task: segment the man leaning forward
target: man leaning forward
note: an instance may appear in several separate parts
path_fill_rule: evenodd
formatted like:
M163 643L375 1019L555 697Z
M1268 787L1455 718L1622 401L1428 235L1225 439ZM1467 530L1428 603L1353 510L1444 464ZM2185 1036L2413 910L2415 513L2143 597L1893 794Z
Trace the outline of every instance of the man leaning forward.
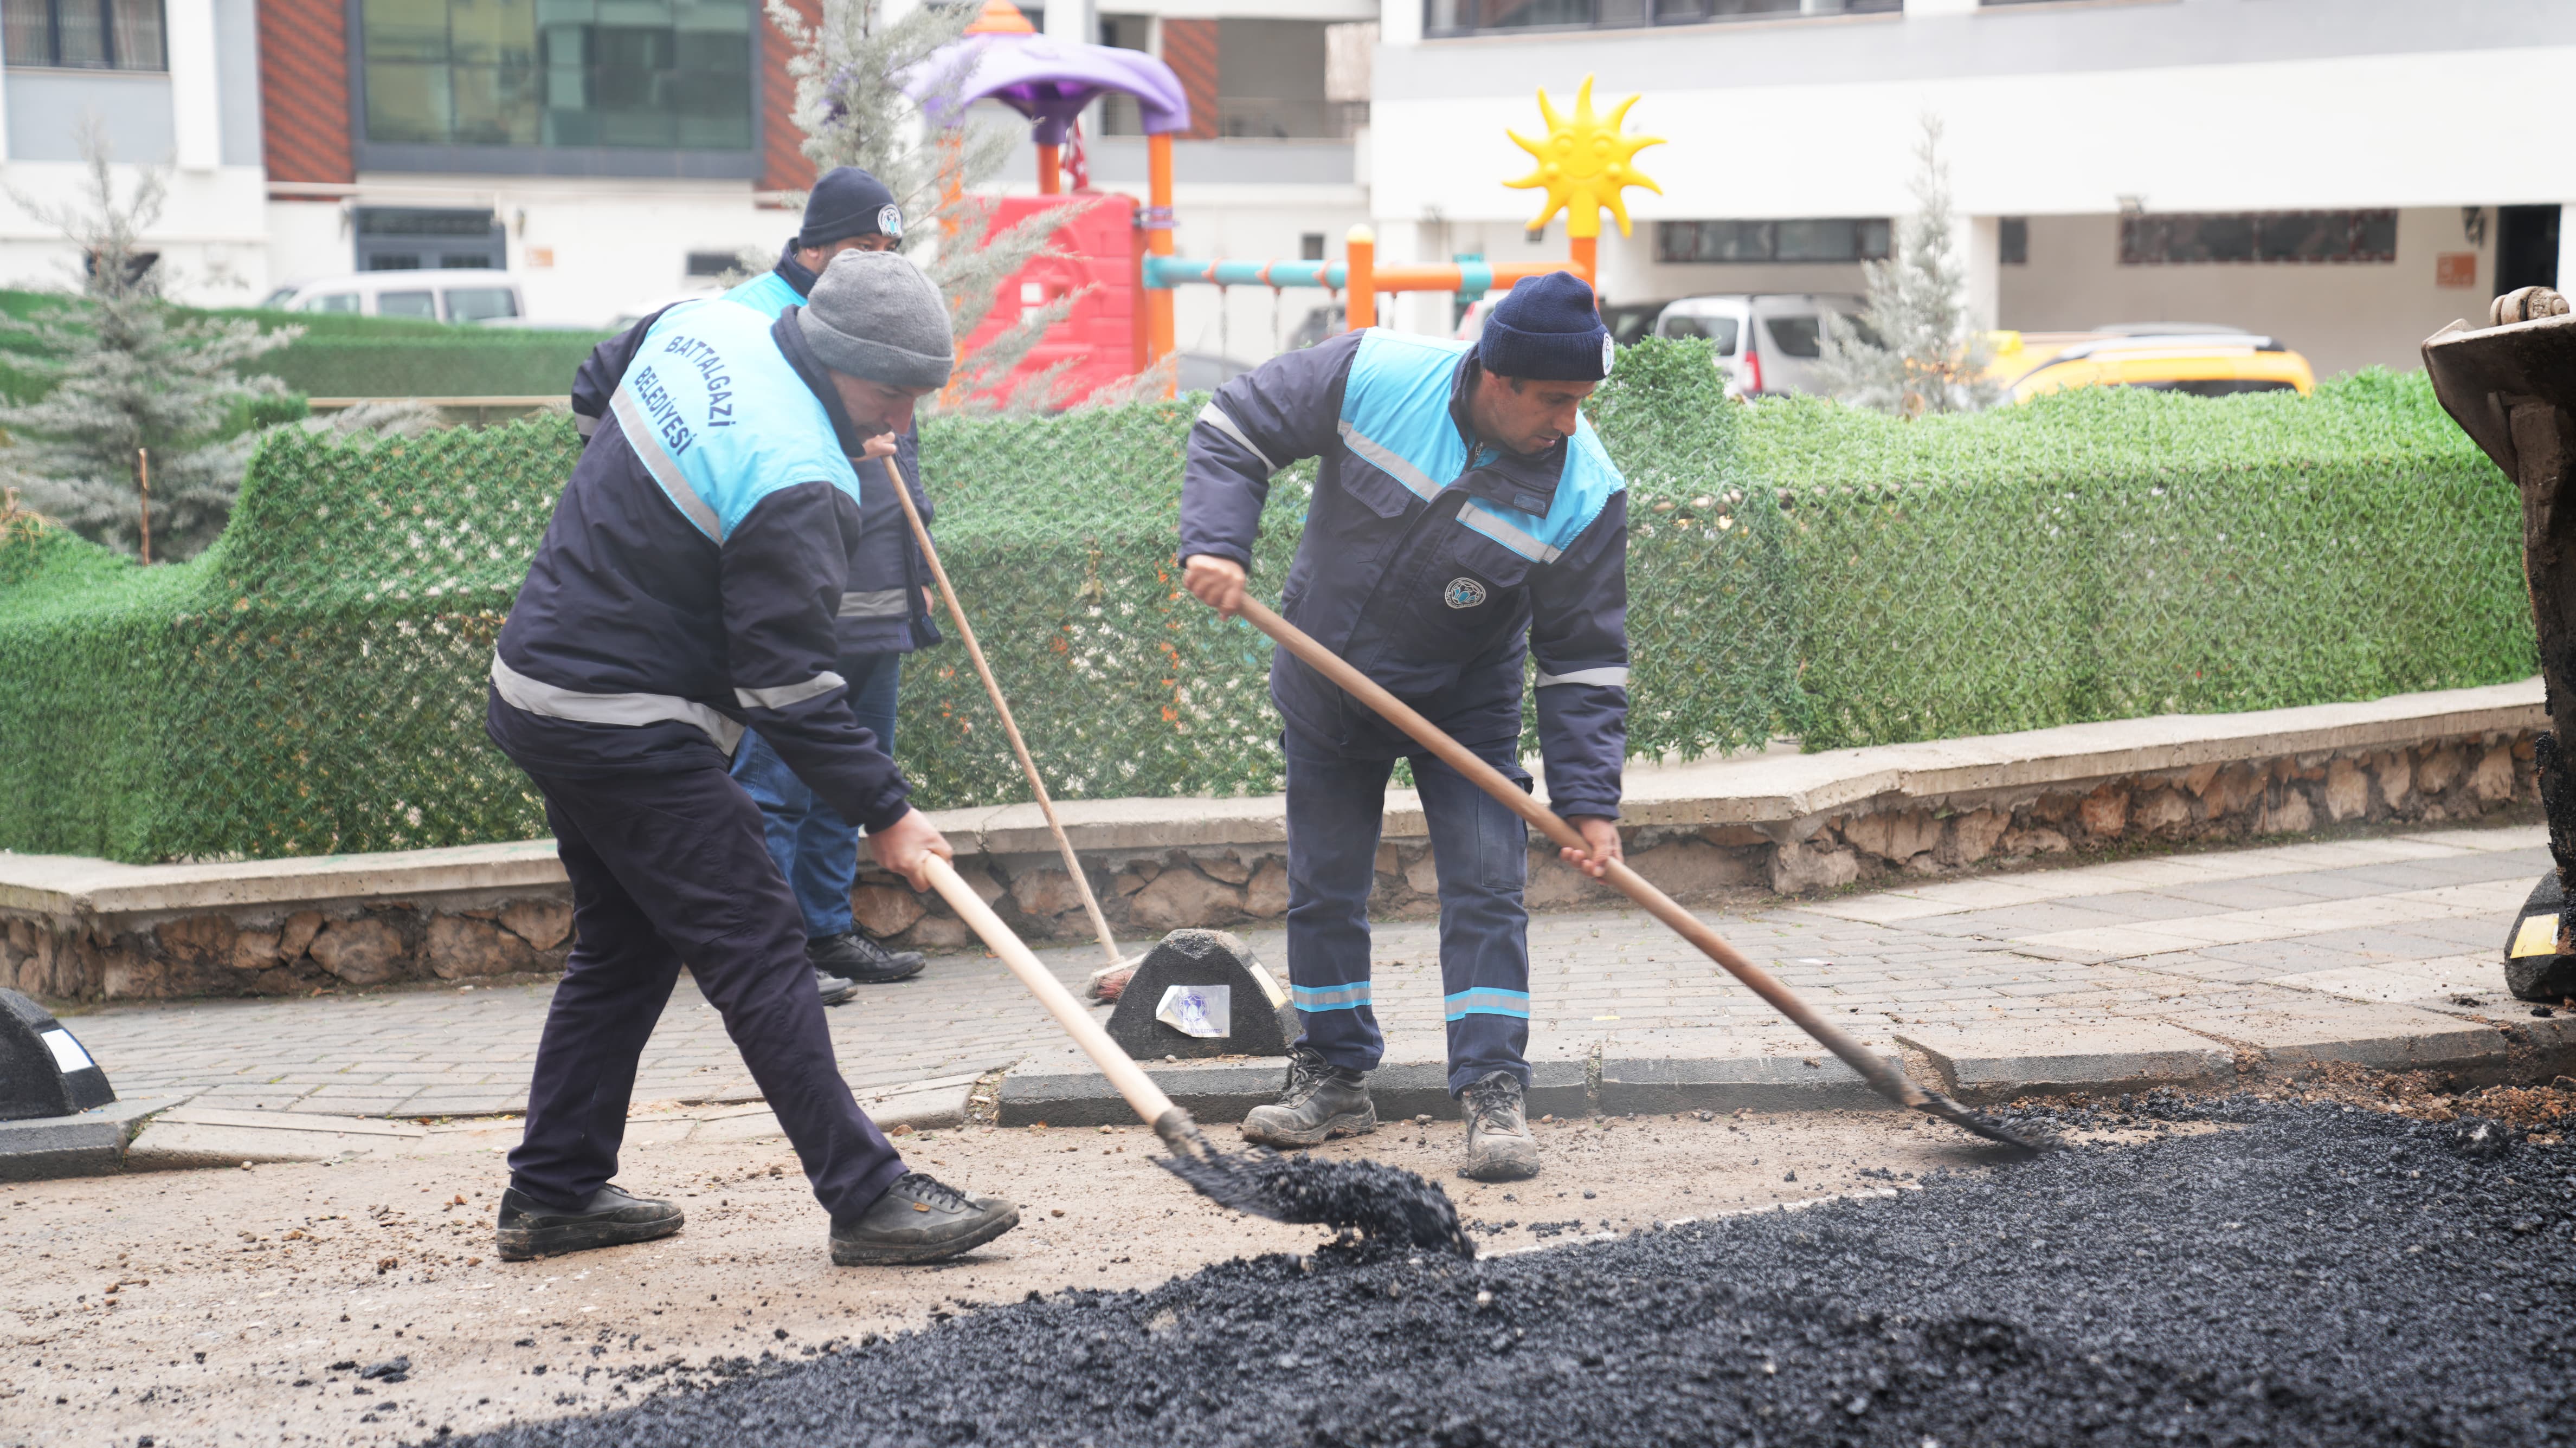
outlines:
M486 729L539 790L573 891L576 941L540 1037L523 1140L510 1154L497 1243L507 1260L650 1239L679 1229L679 1207L611 1186L640 1054L685 962L742 1055L831 1219L830 1254L840 1264L941 1260L980 1245L1016 1225L1016 1208L915 1174L857 1105L836 1064L798 906L765 843L761 812L727 768L746 728L757 730L803 783L866 832L875 860L921 887L927 859L951 848L909 801L909 785L852 711L848 681L836 672L835 613L862 549L864 490L877 487L916 399L946 383L954 355L946 305L934 285L900 253L851 251L834 258L804 303L776 316L721 298L670 308L648 330L570 478L497 643Z
M1181 517L1186 587L1223 613L1238 609L1270 477L1294 460L1321 459L1303 533L1281 597L1284 615L1525 788L1531 779L1518 760L1525 658L1534 661L1540 739L1552 806L1579 827L1589 848L1561 853L1597 877L1621 851L1616 830L1626 708L1625 485L1578 407L1608 373L1613 349L1587 285L1560 272L1523 281L1494 309L1480 341L1470 345L1370 329L1282 356L1226 384L1201 413L1189 437ZM1280 1099L1248 1114L1247 1140L1302 1147L1377 1125L1365 1078L1384 1052L1372 998L1368 913L1387 784L1395 759L1408 759L1429 829L1438 882L1449 1089L1468 1117L1464 1175L1509 1180L1539 1169L1525 1110L1529 1008L1525 825L1508 809L1282 649L1273 653L1271 692L1283 718L1289 870L1288 969L1302 1024Z

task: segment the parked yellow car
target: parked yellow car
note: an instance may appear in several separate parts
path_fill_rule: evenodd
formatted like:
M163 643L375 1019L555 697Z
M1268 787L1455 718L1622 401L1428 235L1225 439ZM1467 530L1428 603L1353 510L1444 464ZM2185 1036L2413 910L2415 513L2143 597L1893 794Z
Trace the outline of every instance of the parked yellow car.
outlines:
M2041 394L2082 386L2128 386L2212 397L2281 390L2310 394L2316 382L2308 360L2269 337L2225 328L2154 324L2138 324L2064 333L2000 331L1988 334L1995 356L1989 375L2005 384L2007 401L2023 402Z

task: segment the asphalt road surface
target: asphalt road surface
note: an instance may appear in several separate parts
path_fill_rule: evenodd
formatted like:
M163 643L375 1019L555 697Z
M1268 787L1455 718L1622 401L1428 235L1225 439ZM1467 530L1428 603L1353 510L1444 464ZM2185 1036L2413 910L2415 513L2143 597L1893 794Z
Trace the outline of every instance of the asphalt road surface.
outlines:
M2033 1444L2543 1444L2576 1441L2576 1155L2560 1134L2480 1121L2428 1121L2347 1106L2238 1103L2141 1109L2172 1129L2121 1147L2082 1145L2004 1170L1936 1174L1883 1196L1683 1224L1484 1259L1328 1250L1226 1262L1146 1291L1075 1291L979 1308L923 1329L802 1360L627 1369L644 1401L624 1410L436 1441L498 1445L881 1444L1207 1445L1882 1444L1919 1448ZM2141 1121L2081 1114L2051 1124L2074 1132Z

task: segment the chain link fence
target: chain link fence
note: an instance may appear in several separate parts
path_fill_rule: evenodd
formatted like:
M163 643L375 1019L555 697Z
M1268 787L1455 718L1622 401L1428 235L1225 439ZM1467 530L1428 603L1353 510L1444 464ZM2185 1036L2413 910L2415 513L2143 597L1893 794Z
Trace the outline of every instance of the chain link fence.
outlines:
M2421 380L2369 374L2296 396L2205 400L2085 391L1978 417L1906 423L1814 402L1727 403L1702 343L1655 343L1628 350L1590 411L1631 485L1631 755L1692 757L1798 734L1810 748L1911 740L2179 710L2249 709L2508 680L2535 668L2513 492L2441 415ZM393 850L542 835L543 819L523 780L481 733L490 647L579 448L564 419L344 444L290 431L264 443L225 538L189 565L140 570L53 531L21 529L0 547L0 847L146 860ZM1196 400L1026 420L939 420L924 428L924 461L943 553L1051 787L1061 798L1272 792L1280 784L1266 640L1188 599L1174 565L1181 463ZM907 661L897 751L927 806L1002 803L1026 789L962 651L952 643ZM1277 476L1255 560L1255 585L1284 578L1315 478L1304 463Z

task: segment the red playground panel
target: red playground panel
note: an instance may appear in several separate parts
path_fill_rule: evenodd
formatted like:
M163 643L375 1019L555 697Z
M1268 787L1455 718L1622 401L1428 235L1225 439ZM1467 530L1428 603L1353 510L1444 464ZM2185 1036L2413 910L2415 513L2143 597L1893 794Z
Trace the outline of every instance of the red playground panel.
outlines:
M1023 312L1088 287L1065 320L1053 327L1011 374L1004 391L1062 361L1071 363L1057 378L1051 407L1070 406L1105 384L1121 381L1145 368L1145 333L1140 291L1140 233L1135 226L1136 201L1122 194L1003 198L998 202L991 229L1004 230L1049 205L1068 205L1067 220L1050 238L1053 248L1068 255L1038 257L1002 284L995 304L959 350L969 352L1018 322Z

